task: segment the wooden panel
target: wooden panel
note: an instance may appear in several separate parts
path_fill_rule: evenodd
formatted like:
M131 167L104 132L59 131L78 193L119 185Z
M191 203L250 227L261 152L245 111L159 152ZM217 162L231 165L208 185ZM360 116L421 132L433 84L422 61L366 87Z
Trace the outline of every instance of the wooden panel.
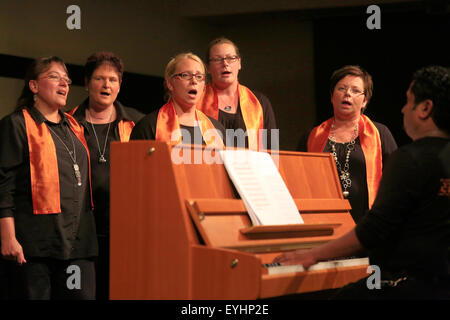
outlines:
M193 246L192 291L191 295L192 299L200 299L204 300L219 299L257 299L259 294L261 281L261 263L259 259L253 255L231 250Z
M278 234L278 237L261 238L249 237L242 233L241 230L251 227L252 225L244 206L241 200L217 200L213 201L202 199L188 199L186 203L196 227L203 239L204 243L208 246L222 248L231 248L251 252L261 252L286 250L290 250L296 248L310 248L320 243L328 241L344 234L351 230L355 225L348 211L342 211L348 205L348 201L336 200L325 201L325 205L321 208L319 204L317 204L319 211L324 208L329 208L329 205L335 205L339 209L334 212L320 213L307 213L301 214L305 224L314 224L318 225L331 224L339 225L334 230L334 234L317 236L296 236L288 232ZM318 201L309 201L309 205L308 209L313 212L311 202L320 202Z
M293 198L304 199L343 199L334 163L329 153L292 153L280 152L279 169L280 173L288 188Z
M366 271L368 266L360 266L356 267L345 267L337 269L322 270L283 274L281 275L263 275L262 278L260 298L266 298L298 293L303 293L328 289L332 289L341 287L349 283L357 281L369 275Z
M196 146L185 145L179 148L180 157L192 160L184 163L174 164L173 168L177 183L183 199L194 198L217 199L235 199L233 189L225 169L220 160L218 153L212 152L207 149ZM199 158L210 164L200 163L194 158Z
M168 146L164 144L156 144L151 141L140 141L131 143L111 143L111 222L110 299L178 299L188 297L190 273L189 267L190 255L189 244L199 242L189 217L183 215L184 203L180 201L177 190ZM150 147L155 147L155 152L149 156L147 152ZM168 266L177 266L177 268L168 268Z
M339 225L334 230L334 234L330 235L294 237L288 232L278 234L278 237L267 239L251 237L245 235L240 231L252 226L248 214L243 212L203 214L196 209L195 202L187 202L186 204L189 209L192 218L196 226L206 245L211 247L235 249L250 252L260 252L290 250L298 248L311 248L320 243L328 241L349 231L354 224L352 219L346 212L342 213L317 214L309 213L302 216L306 224L334 224Z
M195 207L197 211L206 214L213 214L226 213L230 214L234 213L247 212L244 203L239 199L213 199L207 198L201 199L197 198L195 199L186 199ZM351 208L348 200L344 199L293 199L300 213L319 213L342 212L348 212Z
M312 224L299 224L277 225L263 225L253 226L238 230L248 238L258 238L262 236L268 239L270 238L283 237L297 237L314 236L329 235L333 234L333 229L340 226L340 224L319 224L316 223Z

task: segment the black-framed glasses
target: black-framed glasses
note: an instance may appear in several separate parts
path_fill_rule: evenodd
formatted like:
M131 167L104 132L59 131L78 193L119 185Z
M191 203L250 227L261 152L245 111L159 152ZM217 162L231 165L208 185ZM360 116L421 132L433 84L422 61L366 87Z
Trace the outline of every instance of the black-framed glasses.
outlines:
M195 78L195 80L200 82L205 80L205 74L201 74L201 73L194 74L187 72L180 72L182 73L175 74L170 77L174 78L172 77L178 77L184 80L189 81Z
M49 74L45 76L47 78L53 81L57 82L61 82L61 80L63 80L68 84L66 85L70 85L72 84L72 80L70 78L61 76L57 73L52 72L52 73Z
M225 61L229 64L235 63L239 58L239 56L235 55L233 56L229 56L221 58L218 57L214 58L210 58L209 61L213 63L218 64L223 63Z
M342 93L346 93L349 89L351 95L356 96L363 94L365 94L365 92L360 90L360 89L354 87L350 87L342 86L341 87L337 87L337 90Z

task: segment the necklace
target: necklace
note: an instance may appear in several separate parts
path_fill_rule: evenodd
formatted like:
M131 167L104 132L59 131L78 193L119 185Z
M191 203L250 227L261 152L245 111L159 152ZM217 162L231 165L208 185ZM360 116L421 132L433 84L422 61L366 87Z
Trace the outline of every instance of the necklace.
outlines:
M358 137L358 124L355 125L353 136L351 141L346 144L346 156L344 165L342 166L337 157L336 147L336 142L334 137L333 132L335 128L333 122L330 133L329 137L330 145L332 150L332 154L334 158L337 168L343 189L343 194L346 199L350 195L348 190L351 186L351 182L349 168L349 160L351 152L354 150L357 137Z
M100 156L98 162L101 163L106 163L107 161L104 155L105 155L106 147L108 140L108 136L111 124L112 114L113 116L114 109L113 109L110 115L109 122L106 135L104 144L103 149L103 153L100 147L100 145L94 126L92 122L92 114L91 116L89 109L88 112L89 116L91 121L90 121L94 134L97 144Z
M228 105L224 107L224 110L227 111L231 111L232 107L229 105Z
M59 140L64 146L73 162L73 167L75 176L77 180L77 185L80 186L82 185L81 179L81 175L78 164L77 165L76 154L76 150L74 141L69 131L68 134L70 138L72 143L73 151L71 151L61 138L56 133L51 127L52 126L47 126Z

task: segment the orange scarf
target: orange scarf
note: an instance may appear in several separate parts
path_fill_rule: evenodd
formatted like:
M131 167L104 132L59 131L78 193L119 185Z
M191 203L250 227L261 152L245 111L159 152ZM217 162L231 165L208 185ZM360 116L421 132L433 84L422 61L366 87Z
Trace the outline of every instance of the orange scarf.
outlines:
M366 115L361 115L359 122L359 135L361 147L365 158L367 184L369 200L369 208L371 208L376 196L382 174L382 152L380 135L378 130L370 119ZM307 144L308 152L323 152L328 139L333 121L332 117L312 130L309 136Z
M123 119L119 121L118 126L120 141L123 142L127 142L129 141L132 130L134 128L135 124L134 122L130 120L125 120ZM79 106L77 106L70 111L69 110L69 114L73 116Z
M130 140L130 136L135 125L135 123L134 122L129 120L128 121L123 119L119 121L118 126L120 141L123 142L127 142Z
M156 131L155 140L180 143L182 139L178 118L172 101L167 103L159 110L157 118ZM223 140L217 135L210 135L206 133L210 130L217 131L210 119L202 112L198 110L195 110L196 118L200 125L199 125L202 136L207 146L221 148L223 148ZM220 140L216 141L215 136Z
M33 214L50 214L61 213L60 198L60 191L58 167L56 149L53 139L47 126L44 122L38 125L33 119L25 107L23 111L25 122L30 161L30 169L33 210ZM90 163L89 153L82 126L81 127L71 115L66 114L70 124L70 128L84 146L87 152L89 164ZM92 194L92 189L90 184L91 200L91 205L93 209ZM89 165L89 183L91 183L91 173Z
M263 145L262 142L263 135L261 130L264 129L263 109L260 103L254 94L245 86L238 84L238 90L239 102L242 114L248 135L249 149L254 150L258 150ZM218 120L219 111L218 106L218 99L216 89L210 84L206 85L204 93L199 103L197 108L209 116L217 120Z

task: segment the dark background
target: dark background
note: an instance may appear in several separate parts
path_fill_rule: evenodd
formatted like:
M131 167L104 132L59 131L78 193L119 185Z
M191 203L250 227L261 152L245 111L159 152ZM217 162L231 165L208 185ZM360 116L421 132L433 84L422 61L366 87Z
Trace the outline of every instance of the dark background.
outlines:
M370 30L360 26L366 23L366 17L341 14L334 16L317 19L314 24L314 43L315 61L314 68L315 76L317 116L317 125L332 116L332 111L329 92L329 79L334 70L348 64L359 65L365 69L372 75L374 86L373 96L364 113L375 121L380 122L388 126L395 138L399 146L411 141L403 131L403 126L401 110L406 101L406 91L411 81L412 74L419 68L430 65L441 65L449 67L450 57L450 18L441 5L399 6L382 10L381 30Z
M374 84L374 92L365 114L373 120L385 124L391 131L399 146L411 141L403 131L401 109L405 102L405 94L411 79L412 73L420 67L435 64L449 67L450 18L448 1L423 1L409 3L386 5L381 6L381 30L371 30L366 27L366 21L370 14L360 14L366 10L366 6L345 7L332 9L322 9L256 14L251 17L240 15L222 18L228 23L234 19L248 21L265 19L269 21L288 19L312 21L313 33L314 64L313 68L315 95L316 125L332 116L329 89L329 79L333 71L347 64L360 65L372 75ZM131 106L145 113L149 113L164 104L163 77L125 72L119 98L124 105ZM8 55L0 54L0 76L23 79L25 69L32 59ZM76 85L84 86L83 66L79 65L67 64L70 76ZM227 30L225 24L221 27L220 18L196 18L204 25L213 25L217 29ZM288 122L299 122L287 113L277 112L277 123ZM299 82L295 86L300 91L312 85ZM304 133L311 129L298 124L298 131ZM280 130L281 139L293 139L283 135L283 129ZM300 61L286 61L285 64L296 64ZM267 54L267 63L271 63L271 56ZM292 46L297 46L296 39L292 39ZM296 108L303 108L300 100Z

